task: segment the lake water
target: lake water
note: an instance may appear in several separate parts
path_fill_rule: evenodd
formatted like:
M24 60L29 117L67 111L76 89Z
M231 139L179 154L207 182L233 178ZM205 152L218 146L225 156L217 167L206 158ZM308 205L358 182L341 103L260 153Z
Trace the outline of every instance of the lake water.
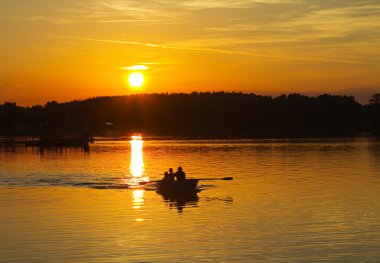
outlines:
M131 151L131 143L127 140L114 141L100 140L90 145L89 152L74 148L48 149L42 152L37 148L0 148L0 262L245 262L380 262L380 142L373 139L358 138L351 139L267 140L148 140L143 142L143 150ZM202 189L197 198L182 200L166 200L152 189L120 189L134 176L146 177L152 180L160 179L164 171L171 167L175 168L182 165L189 178L218 178L233 176L234 181L201 181Z

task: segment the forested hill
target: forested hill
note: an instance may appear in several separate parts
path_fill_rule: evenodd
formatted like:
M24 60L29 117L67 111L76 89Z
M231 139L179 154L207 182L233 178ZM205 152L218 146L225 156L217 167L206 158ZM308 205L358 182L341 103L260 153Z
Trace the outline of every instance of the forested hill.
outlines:
M277 97L262 96L251 94L216 92L217 93L165 94L151 94L93 98L80 101L75 101L63 103L49 102L44 106L20 107L13 103L7 102L0 105L0 128L3 132L18 129L30 130L37 129L41 123L86 123L94 131L109 129L124 129L133 131L148 132L171 135L212 135L255 136L267 137L278 136L338 136L349 135L364 131L378 131L380 124L380 94L375 94L368 105L360 105L353 97L343 96L323 95L316 97L310 97L297 94L284 95Z

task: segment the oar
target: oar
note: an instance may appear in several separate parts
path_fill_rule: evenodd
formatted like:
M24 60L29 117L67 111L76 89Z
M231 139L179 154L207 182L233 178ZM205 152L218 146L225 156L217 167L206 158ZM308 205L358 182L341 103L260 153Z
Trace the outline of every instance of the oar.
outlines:
M151 183L160 182L164 180L153 180L151 181L145 181L139 182L139 185L142 185Z
M188 178L190 179L203 180L201 181L210 180L233 180L233 177L225 177L221 178ZM139 182L140 185L148 184L149 183L162 182L162 180L155 180L151 181L147 181Z
M221 178L201 178L196 180L203 180L201 181L206 180L233 180L233 177L225 177Z

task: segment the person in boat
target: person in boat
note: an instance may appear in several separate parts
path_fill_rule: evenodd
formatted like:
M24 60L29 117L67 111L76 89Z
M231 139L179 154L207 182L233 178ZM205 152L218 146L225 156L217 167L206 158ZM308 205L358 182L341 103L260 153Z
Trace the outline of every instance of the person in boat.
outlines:
M172 178L173 182L175 178L175 174L172 168L169 168L169 176Z
M163 179L161 180L168 182L173 182L175 181L174 177L175 179L174 175L172 167L171 169L170 167L169 172L165 172L164 175Z
M164 172L164 178L162 178L162 181L168 181L169 179L169 173L168 172Z
M178 169L176 173L175 172L175 177L177 182L181 182L186 181L186 175L182 168L183 167L178 167Z

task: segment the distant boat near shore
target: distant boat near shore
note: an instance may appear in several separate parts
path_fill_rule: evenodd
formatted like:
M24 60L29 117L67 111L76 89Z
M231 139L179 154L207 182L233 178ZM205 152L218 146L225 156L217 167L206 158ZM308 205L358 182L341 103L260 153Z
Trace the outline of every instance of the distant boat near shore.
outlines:
M94 142L94 138L89 135L89 130L87 125L82 123L44 123L40 125L40 131L31 131L19 128L11 131L5 131L1 132L0 137L0 145L14 145L37 146L45 147L52 146L60 147L73 146L85 146L89 143Z

